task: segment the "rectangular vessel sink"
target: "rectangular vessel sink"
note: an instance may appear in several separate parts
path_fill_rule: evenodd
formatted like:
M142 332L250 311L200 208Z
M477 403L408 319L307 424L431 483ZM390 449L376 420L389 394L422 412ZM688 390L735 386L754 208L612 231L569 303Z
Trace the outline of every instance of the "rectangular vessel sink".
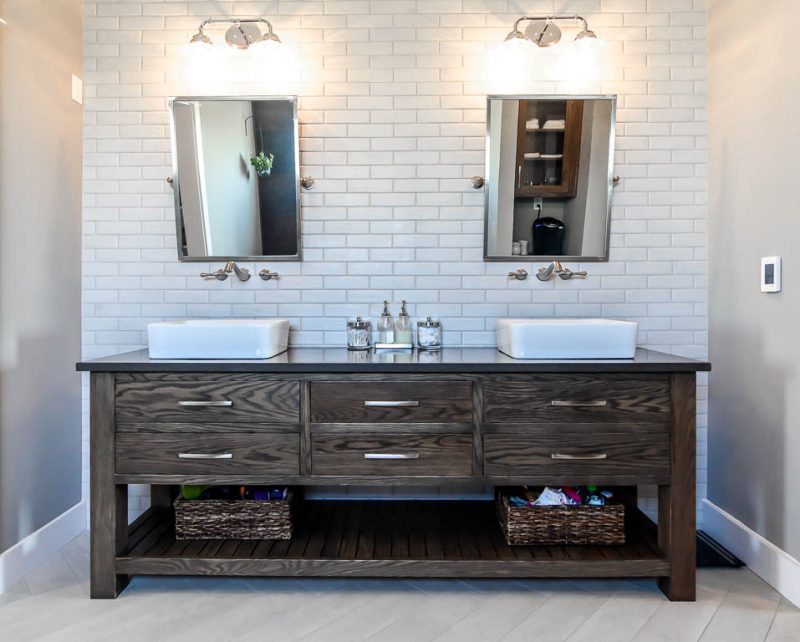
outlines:
M259 320L239 319L220 319L218 320L181 320L153 323L147 325L149 357L153 359L266 359L286 351L288 346L289 321L282 319Z
M522 359L630 359L634 357L636 348L638 323L604 319L498 319L496 328L497 344L498 350L513 358Z

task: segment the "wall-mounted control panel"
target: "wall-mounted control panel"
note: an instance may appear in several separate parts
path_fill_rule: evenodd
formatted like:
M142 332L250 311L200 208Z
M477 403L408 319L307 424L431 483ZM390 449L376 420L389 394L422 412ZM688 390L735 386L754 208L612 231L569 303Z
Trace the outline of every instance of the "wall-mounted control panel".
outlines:
M762 257L761 264L761 292L774 293L781 291L782 283L781 285L782 262L780 256Z

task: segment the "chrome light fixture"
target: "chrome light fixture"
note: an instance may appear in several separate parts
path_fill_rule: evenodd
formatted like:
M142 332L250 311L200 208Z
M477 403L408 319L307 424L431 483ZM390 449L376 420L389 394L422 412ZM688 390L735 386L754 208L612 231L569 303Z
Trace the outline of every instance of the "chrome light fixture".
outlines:
M225 40L229 46L238 49L247 49L252 45L263 42L281 43L280 39L274 32L272 24L264 18L255 17L253 18L208 18L199 25L197 33L192 36L190 43L199 43L211 45L212 41L209 36L204 33L207 26L218 24L231 24L225 34Z
M589 29L586 19L577 15L555 15L553 16L522 16L515 21L512 29L505 38L505 42L524 41L529 41L543 48L557 44L561 40L562 32L557 22L570 20L580 24L581 29L574 39L575 42L588 38L593 40L598 38L595 32ZM522 23L528 23L524 31L520 30Z

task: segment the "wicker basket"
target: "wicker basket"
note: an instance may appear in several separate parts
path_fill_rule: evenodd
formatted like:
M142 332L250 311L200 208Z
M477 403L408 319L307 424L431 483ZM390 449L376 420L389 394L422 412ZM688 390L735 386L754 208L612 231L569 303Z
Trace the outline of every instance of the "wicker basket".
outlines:
M287 540L292 538L291 492L285 500L225 500L209 499L191 500L177 499L174 505L175 511L175 528L177 540L197 539L254 539Z
M506 494L497 494L497 514L508 545L548 545L571 544L598 545L616 545L625 543L624 516L624 504L611 504L603 506L534 506L518 507L510 505Z

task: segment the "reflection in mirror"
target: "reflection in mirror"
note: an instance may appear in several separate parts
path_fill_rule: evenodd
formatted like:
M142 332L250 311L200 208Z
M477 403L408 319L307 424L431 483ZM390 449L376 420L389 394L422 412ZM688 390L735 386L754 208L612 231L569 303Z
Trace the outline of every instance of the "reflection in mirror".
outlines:
M615 97L498 97L488 98L485 206L485 260L567 260L600 261L608 259L608 244L615 121Z
M282 98L176 98L171 100L174 182L179 260L240 259L300 260L299 169L296 99Z

